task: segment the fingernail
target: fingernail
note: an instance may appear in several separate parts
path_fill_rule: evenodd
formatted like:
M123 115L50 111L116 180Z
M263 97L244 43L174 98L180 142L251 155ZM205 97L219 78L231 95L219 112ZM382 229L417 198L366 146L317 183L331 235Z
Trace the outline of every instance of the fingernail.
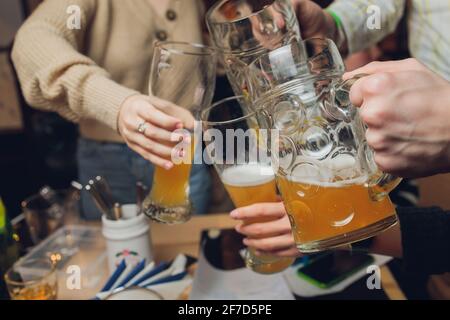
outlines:
M236 210L231 211L230 213L230 217L234 219L236 219L238 216L238 210L234 209Z
M177 123L176 126L177 129L182 129L183 128L183 124L180 122L181 123Z
M248 245L249 241L247 238L244 238L243 241L244 245Z
M184 141L184 142L189 143L191 143L191 136L187 135L183 137Z
M175 139L176 142L180 142L183 141L184 137L181 135L177 135Z

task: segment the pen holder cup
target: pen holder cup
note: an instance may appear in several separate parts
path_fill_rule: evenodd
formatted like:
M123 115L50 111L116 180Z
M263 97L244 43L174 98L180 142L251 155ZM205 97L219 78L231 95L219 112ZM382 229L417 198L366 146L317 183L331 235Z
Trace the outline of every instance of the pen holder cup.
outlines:
M123 218L120 220L110 220L103 216L102 219L102 233L106 240L107 253L108 259L108 267L111 274L122 260L125 259L128 264L136 264L144 258L149 262L153 260L153 256L152 252L148 218L142 214L132 216L124 214ZM124 213L130 209L130 205L126 205L123 209Z

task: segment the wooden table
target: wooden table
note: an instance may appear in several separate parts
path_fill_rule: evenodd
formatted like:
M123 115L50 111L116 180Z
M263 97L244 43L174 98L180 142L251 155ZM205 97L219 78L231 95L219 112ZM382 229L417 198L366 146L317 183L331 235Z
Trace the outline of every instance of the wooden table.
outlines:
M228 214L209 214L211 215L193 217L188 223L172 226L155 223L151 223L151 235L155 259L159 261L167 261L172 259L181 252L195 257L198 256L200 236L202 230L214 228L222 229L235 227L236 222L229 218ZM395 279L387 266L381 266L381 281L384 291L389 299L401 300L406 298L400 289ZM75 296L73 292L62 291L60 287L60 297L68 299L73 298L83 298ZM100 226L99 222L92 223L86 223L89 225ZM107 273L105 269L105 278Z

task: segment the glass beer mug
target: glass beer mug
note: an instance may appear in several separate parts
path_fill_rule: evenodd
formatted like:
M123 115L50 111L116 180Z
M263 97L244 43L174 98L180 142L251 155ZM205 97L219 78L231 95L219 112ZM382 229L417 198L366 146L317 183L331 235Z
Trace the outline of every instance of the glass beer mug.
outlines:
M201 110L211 104L215 88L217 57L216 52L213 48L199 44L173 41L156 42L152 59L149 82L149 94L164 100L172 102L173 105L166 104L163 111L167 114L183 121L184 134L190 138L168 146L172 148L171 160L174 162L174 166L168 170L155 165L151 191L144 200L142 205L144 213L154 221L167 224L180 224L189 220L195 208L191 202L189 189L191 170L198 163L195 159L201 157L201 142L194 133L195 122ZM183 150L184 156L177 153Z
M202 111L201 117L206 147L205 151L215 168L233 203L237 208L259 203L278 202L275 176L270 163L271 158L267 151L264 136L259 129L255 112L248 113L245 104L246 100L242 97L230 97L217 102L210 107ZM283 258L268 254L256 255L253 249L248 248L244 258L246 266L255 272L263 274L270 274L283 271L291 265L295 259L287 257ZM262 223L272 220L265 218L244 219L244 224Z
M226 73L235 94L239 96L248 94L245 68L256 58L263 53L287 44L294 39L301 40L299 25L290 0L220 0L206 13L206 20L214 45L220 54L221 61L225 68Z
M371 237L397 223L395 209L387 194L401 182L399 178L381 172L375 164L372 151L365 141L365 126L359 116L357 109L349 102L349 93L351 86L358 77L345 81L340 78L344 72L344 64L334 42L326 39L310 39L300 42L295 42L263 55L257 59L249 66L250 92L258 110L258 120L261 128L277 129L277 141L271 142L272 160L278 186L287 210L298 249L302 252L316 252L346 245Z

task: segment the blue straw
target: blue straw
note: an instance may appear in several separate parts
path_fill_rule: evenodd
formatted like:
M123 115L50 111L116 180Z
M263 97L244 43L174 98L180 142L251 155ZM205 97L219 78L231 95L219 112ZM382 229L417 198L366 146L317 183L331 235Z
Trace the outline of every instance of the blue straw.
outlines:
M141 271L144 269L146 260L144 258L143 260L139 262L131 272L119 283L117 287L121 287L126 285L129 281Z
M172 275L158 279L152 282L145 286L147 287L159 284L172 282L177 281L182 279L187 275L187 271L184 271L175 275Z
M125 259L123 259L105 285L101 290L100 292L109 291L114 284L126 268L126 264Z
M139 278L137 280L133 282L132 286L137 286L144 281L163 271L169 267L169 265L167 262L163 262L158 265L158 266L151 270L146 274Z

